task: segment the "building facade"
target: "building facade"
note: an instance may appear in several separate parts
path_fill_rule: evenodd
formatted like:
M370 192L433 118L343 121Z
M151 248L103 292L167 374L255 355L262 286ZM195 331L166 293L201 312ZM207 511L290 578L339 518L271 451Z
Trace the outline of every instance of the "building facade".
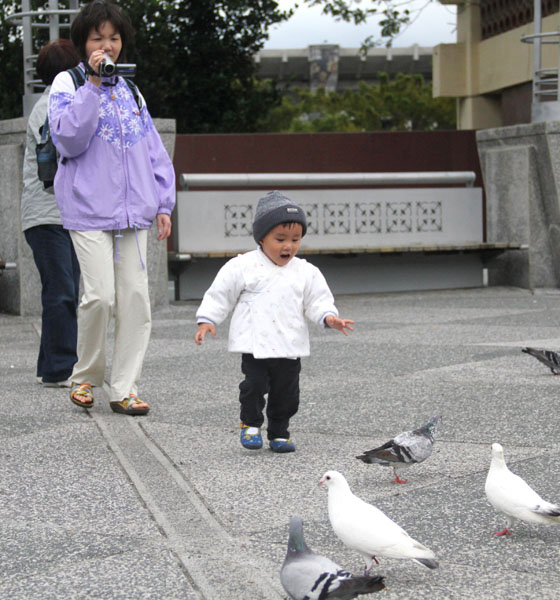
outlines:
M443 4L457 5L457 42L453 44L442 44L435 47L433 53L433 83L434 97L456 97L458 111L457 126L461 129L483 129L531 122L531 107L533 94L534 58L534 44L522 42L522 37L531 35L535 32L534 11L535 0L438 0ZM560 0L541 0L541 32L559 32ZM541 64L544 68L558 71L559 35L546 38L551 42L542 45Z
M277 49L262 50L256 54L254 58L257 65L257 78L262 79L271 79L282 85L305 87L315 90L324 87L326 91L342 91L346 89L356 89L360 83L375 84L379 82L378 77L379 73L387 73L391 78L398 73L413 74L421 74L427 82L432 81L432 48L415 45L407 48L371 48L364 55L360 48L343 48L337 45L325 44L299 49Z

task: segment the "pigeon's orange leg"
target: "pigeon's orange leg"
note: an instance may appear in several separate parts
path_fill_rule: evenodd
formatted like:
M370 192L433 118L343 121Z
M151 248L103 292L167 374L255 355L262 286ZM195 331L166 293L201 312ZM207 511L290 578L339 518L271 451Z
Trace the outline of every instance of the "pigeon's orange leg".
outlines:
M394 470L395 479L391 482L394 483L407 483L407 480L405 479L401 479L397 473L395 469Z
M502 529L504 530L498 532L494 532L494 535L498 536L509 535L513 535L513 532L507 528Z

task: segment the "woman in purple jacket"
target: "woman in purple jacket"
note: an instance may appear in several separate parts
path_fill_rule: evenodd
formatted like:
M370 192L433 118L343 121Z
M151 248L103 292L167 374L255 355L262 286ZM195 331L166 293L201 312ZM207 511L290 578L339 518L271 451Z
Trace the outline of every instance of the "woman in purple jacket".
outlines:
M71 26L71 38L81 54L86 83L77 89L69 72L60 73L53 82L49 99L49 119L53 140L61 156L54 185L63 225L70 233L82 271L84 290L78 312L78 359L72 374L71 400L80 407L93 407L93 386L103 386L106 363L106 342L108 326L114 311L115 328L110 391L110 406L116 412L133 415L146 414L151 407L138 398L138 386L151 328L151 315L146 267L147 235L153 221L157 220L158 240L165 240L171 233L170 215L175 203L175 178L172 164L140 94L138 103L121 77L99 77L99 67L106 54L116 63L124 60L124 50L134 33L129 19L117 5L105 0L95 0L83 8Z

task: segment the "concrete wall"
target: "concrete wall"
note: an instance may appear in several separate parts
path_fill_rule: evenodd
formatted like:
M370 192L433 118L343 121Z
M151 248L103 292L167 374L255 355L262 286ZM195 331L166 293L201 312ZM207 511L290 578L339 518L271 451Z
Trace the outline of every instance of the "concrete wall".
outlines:
M528 288L557 287L560 283L560 206L559 185L560 163L560 122L547 122L484 130L476 133L486 191L487 242L500 242L504 241L528 245L528 252L507 252L488 264L490 285L517 285Z
M0 256L7 261L17 262L17 269L5 272L0 277L0 311L23 315L40 315L41 311L40 299L41 289L39 275L34 263L31 251L25 240L21 231L20 203L22 188L22 168L27 118L0 121ZM153 308L167 305L168 299L167 247L166 242L156 242L157 230L155 224L149 236L148 255L148 270L150 282L150 297ZM173 119L153 119L166 149L172 158L174 153L176 125Z
M394 188L370 187L362 189L284 189L285 193L302 207L307 216L307 233L302 242L299 255L321 269L335 294L471 287L482 286L482 262L479 253L461 253L456 247L482 244L483 232L482 189L470 187ZM223 190L194 190L178 192L177 210L178 256L171 266L175 279L176 300L199 299L210 285L218 270L228 259L220 258L256 248L252 235L253 218L258 200L268 189Z
M475 187L481 188L482 176L474 131L432 131L394 132L375 131L362 133L276 134L212 134L178 135L174 162L176 173L342 173L442 171L474 171L476 175ZM479 253L434 255L406 252L404 256L363 254L328 256L306 254L304 258L324 269L333 293L351 293L408 289L434 289L482 285L482 263ZM176 298L187 299L200 298L224 261L218 258L202 258L195 256L190 262L172 262L170 266L176 281ZM209 237L221 221L223 212L219 211L205 216L204 235ZM174 249L194 252L188 228L186 234L175 240ZM339 190L339 202L345 202L346 190ZM476 232L484 240L484 226ZM180 220L182 207L178 206L177 216ZM359 239L353 239L352 246L359 244ZM294 197L301 201L299 189Z

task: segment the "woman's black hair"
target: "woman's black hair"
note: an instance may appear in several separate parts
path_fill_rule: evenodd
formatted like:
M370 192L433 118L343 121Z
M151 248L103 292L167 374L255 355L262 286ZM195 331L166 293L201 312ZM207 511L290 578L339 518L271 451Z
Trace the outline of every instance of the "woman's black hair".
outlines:
M70 37L80 54L82 60L87 60L85 45L92 29L99 30L103 23L110 22L114 28L120 35L122 42L122 49L119 58L120 62L126 62L126 47L133 39L135 32L129 18L119 6L108 0L95 0L85 5L73 21L70 30Z
M36 70L38 75L45 85L50 85L58 73L76 66L80 61L80 57L76 48L70 40L64 39L58 39L46 45L39 51L36 63Z

